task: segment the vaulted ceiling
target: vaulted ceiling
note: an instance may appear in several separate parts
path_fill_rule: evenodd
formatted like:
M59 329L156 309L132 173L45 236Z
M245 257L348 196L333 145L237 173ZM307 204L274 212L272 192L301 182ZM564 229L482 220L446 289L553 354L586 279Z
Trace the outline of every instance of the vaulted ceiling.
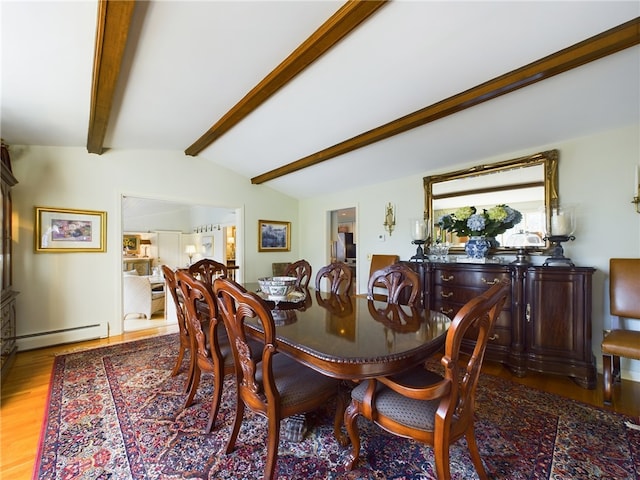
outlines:
M391 2L269 1L32 2L3 0L2 4L2 137L12 145L85 146L90 153L106 155L110 149L168 149L184 152L185 169L194 154L297 198L306 197L440 169L640 122L640 3L608 1L535 2L467 2L395 1Z

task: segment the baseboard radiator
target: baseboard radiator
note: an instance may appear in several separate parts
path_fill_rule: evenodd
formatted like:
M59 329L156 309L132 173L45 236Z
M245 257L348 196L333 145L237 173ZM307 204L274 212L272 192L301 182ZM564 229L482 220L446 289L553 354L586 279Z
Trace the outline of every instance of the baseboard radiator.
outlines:
M107 327L100 324L95 324L63 329L25 335L17 336L16 343L19 351L31 350L50 346L102 338L107 336Z

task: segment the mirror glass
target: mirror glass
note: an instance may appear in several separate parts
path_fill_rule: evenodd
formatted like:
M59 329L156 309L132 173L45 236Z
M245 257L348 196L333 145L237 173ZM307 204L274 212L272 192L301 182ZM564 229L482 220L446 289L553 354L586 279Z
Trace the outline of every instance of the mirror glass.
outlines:
M478 212L504 203L522 214L522 221L511 229L496 237L500 251L511 251L524 247L534 250L541 250L549 247L544 239L550 221L549 211L558 204L558 190L557 173L558 151L552 150L492 164L477 166L440 175L424 177L425 199L425 216L430 224L432 242L436 241L449 242L452 250L462 250L468 237L457 237L454 233L442 231L437 224L442 215L453 213L460 207L475 206Z

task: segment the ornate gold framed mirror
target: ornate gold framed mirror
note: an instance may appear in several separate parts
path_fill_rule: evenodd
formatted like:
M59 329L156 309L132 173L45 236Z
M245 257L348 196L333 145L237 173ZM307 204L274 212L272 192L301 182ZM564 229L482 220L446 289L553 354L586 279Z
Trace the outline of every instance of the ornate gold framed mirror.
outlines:
M451 213L461 207L474 206L480 211L484 208L488 209L496 205L505 204L521 212L523 218L520 223L497 238L500 245L496 250L504 252L514 251L524 247L533 251L541 251L549 247L544 239L550 227L550 209L558 206L558 150L552 150L486 165L480 165L444 174L423 177L425 196L425 217L430 227L432 241L438 240L449 242L453 251L458 251L463 249L466 238L444 231L437 226L438 221L443 215Z

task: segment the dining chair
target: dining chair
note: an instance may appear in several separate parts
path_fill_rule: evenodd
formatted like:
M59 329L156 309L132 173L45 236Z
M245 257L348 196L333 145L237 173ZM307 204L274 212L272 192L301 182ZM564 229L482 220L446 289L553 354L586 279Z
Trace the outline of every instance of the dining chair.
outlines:
M297 282L296 285L297 287L306 289L311 279L312 271L312 267L306 260L302 259L288 265L284 271L284 276L292 276L297 278Z
M211 287L214 279L220 276L228 276L228 269L226 265L209 258L204 258L190 265L188 269L189 273L196 278L203 281Z
M397 304L401 303L413 306L419 302L421 285L420 279L418 275L415 271L405 264L395 263L374 272L370 277L368 283L368 291L367 296L371 301L379 298L381 294L374 295L374 291L377 286L386 289L386 297L383 299L388 303L393 304ZM408 297L406 300L401 296L408 291Z
M640 319L640 258L611 258L609 271L610 281L609 285L610 307L610 313L616 320L611 324L615 327L605 336L601 345L603 357L603 402L608 405L612 403L613 383L621 381L620 368L620 357L640 360L640 332L621 328L620 318L627 318Z
M224 278L214 280L214 291L219 303L221 314L229 336L235 363L236 389L236 411L233 428L226 447L227 454L233 451L246 407L266 418L268 423L267 456L264 472L264 479L274 479L280 434L280 423L282 419L314 410L322 406L339 393L340 381L326 376L279 352L274 320L267 304L253 292L249 292L237 283ZM257 358L252 355L254 347L248 339L245 324L246 317L254 319L265 334ZM334 425L334 433L338 439L344 407L339 394Z
M179 289L178 282L176 278L176 272L166 265L162 265L162 270L168 290L174 303L175 307L179 333L179 350L175 365L171 373L172 376L176 376L180 370L184 357L186 351L191 349L191 340L186 322L185 307L182 297L179 293ZM194 356L190 355L187 377L187 382L185 386L185 392L189 391L193 378L193 366Z
M342 262L335 262L322 267L318 272L315 279L315 289L319 291L321 290L322 279L326 278L330 293L340 294L349 293L351 289L353 273L350 267L346 264Z
M184 306L185 318L191 345L192 367L193 371L188 394L184 407L190 406L197 390L202 372L213 374L213 390L208 424L203 433L209 433L213 429L219 408L222 392L224 376L234 371L234 364L230 346L224 327L219 326L218 311L217 303L210 287L206 282L196 278L185 269L176 271L176 280L180 290Z
M375 272L388 266L396 263L400 261L399 255L379 254L372 254L370 264L369 277L371 277ZM381 285L376 285L377 287L381 287Z
M444 377L426 369L422 364L395 376L374 378L363 382L352 390L350 403L345 412L345 423L353 448L347 462L348 469L352 469L359 458L360 440L356 419L360 414L392 434L413 439L431 445L434 450L437 479L450 480L449 447L460 438L465 437L474 466L480 479L488 479L476 444L474 430L475 392L488 339L496 319L510 291L510 285L506 280L502 280L487 291L466 303L453 319L445 340L445 351L440 363L444 369ZM473 342L473 350L470 356L460 356L463 339L467 342Z

